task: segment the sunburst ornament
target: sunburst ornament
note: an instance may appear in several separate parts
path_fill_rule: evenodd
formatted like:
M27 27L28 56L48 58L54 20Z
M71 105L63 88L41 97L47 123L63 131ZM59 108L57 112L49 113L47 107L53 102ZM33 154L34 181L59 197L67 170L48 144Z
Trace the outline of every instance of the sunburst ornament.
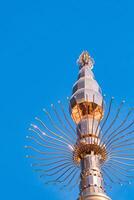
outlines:
M73 91L71 96L68 100L69 108L69 114L67 109L61 101L58 101L58 106L51 104L51 113L44 109L43 109L45 120L37 117L35 119L36 123L31 125L29 129L31 133L26 137L29 141L29 145L24 147L30 150L27 157L33 159L32 166L36 172L38 172L41 179L47 184L58 184L63 188L67 187L71 189L75 188L78 184L80 189L79 200L107 200L111 199L106 194L106 188L109 187L111 188L113 184L130 184L134 178L134 115L134 108L130 109L125 115L123 109L125 101L122 101L117 108L115 105L113 96L109 102L110 103L104 103L104 97L98 84L94 77L92 70L94 63L88 53L89 52L83 52L79 58L80 69L77 82L73 85Z

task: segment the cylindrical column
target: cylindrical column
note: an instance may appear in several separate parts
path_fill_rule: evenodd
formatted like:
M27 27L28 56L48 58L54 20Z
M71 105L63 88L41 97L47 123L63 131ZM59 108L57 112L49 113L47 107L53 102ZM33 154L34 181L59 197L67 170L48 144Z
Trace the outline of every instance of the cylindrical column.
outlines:
M99 126L104 114L104 103L102 94L101 89L96 80L92 71L94 62L93 60L87 52L83 52L80 56L78 61L79 65L79 73L78 78L76 82L73 87L72 95L70 99L70 113L73 119L77 125L77 134L78 138L75 146L73 158L76 163L81 165L81 171L80 194L80 200L109 200L104 191L103 180L100 167L100 163L104 162L106 158L106 149L105 145L100 145L100 140L101 130Z
M100 169L100 159L98 155L94 155L94 151L93 153L92 151L90 155L86 155L81 161L81 176L80 191L80 195L81 195L80 199L83 200L110 200L110 198L106 196L105 192L104 191L103 180L102 175Z

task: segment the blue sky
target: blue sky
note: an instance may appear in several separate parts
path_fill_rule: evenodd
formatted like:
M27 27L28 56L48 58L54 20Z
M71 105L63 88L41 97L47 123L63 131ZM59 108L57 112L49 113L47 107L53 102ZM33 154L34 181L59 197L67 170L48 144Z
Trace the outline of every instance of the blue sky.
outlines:
M38 0L8 1L10 0L0 1L0 91L1 95L0 102L0 117L1 127L0 152L1 156L0 165L0 199L5 200L11 199L18 200L30 200L54 199L56 200L67 199L72 200L77 198L76 193L61 192L56 188L50 186L46 187L39 181L38 177L34 174L25 157L25 151L23 147L25 144L25 137L27 133L27 127L33 119L35 115L40 115L43 107L50 107L51 102L56 103L60 98L61 100L70 95L72 86L77 77L78 69L76 65L76 60L83 49L88 50L95 61L94 73L103 91L108 96L116 96L117 102L125 98L128 106L132 106L134 97L134 16L134 0L100 0L70 0L66 1L60 0L54 1ZM133 185L125 187L116 187L109 193L113 199L124 200L128 199L133 200L134 198Z

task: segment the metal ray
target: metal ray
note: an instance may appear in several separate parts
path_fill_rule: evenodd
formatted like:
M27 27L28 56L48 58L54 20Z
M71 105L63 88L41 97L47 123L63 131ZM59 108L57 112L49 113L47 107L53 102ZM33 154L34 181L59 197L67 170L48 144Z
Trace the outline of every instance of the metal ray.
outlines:
M110 158L114 158L126 160L134 161L134 158L129 158L118 156L114 155L116 154L112 154L111 153Z
M63 122L55 107L53 104L52 106L51 106L55 114L55 115L62 126L67 132L66 134L70 133L70 134L73 138L74 139L73 143L76 139L76 135L73 134L66 126ZM69 137L71 140L73 139Z
M125 171L125 172L129 173L129 171L125 168L121 167L120 165L116 163L116 165L114 162L108 161L108 162L104 164L104 166L107 165L111 166L112 165L120 169L121 170Z
M66 158L63 160L59 160L55 162L49 163L45 164L47 163L32 163L32 167L40 166L44 167L54 165L58 163L61 163L65 161L73 161L70 159Z
M58 163L61 163L65 161L71 161L72 163L72 160L67 158L63 159L65 160L59 160L55 162L49 163L45 164L47 163L32 163L33 168L34 167L39 166L43 166L44 167L54 165Z
M68 133L67 133L61 129L57 126L56 127L57 129L55 130L58 130L63 136L64 134L64 136L67 142L68 141L72 143L74 143L74 139L73 141L72 138L67 134L70 133L70 131L68 131ZM41 122L43 126L43 123L45 125L43 121L42 123L40 119L40 124ZM39 120L39 119L38 118L38 120ZM50 132L50 131L49 130L49 132Z
M63 144L56 143L51 141L49 141L45 139L43 139L45 138L41 136L40 133L35 130L31 128L29 128L29 131L31 131L37 135L43 142L53 144L51 145L59 146L63 148L66 147L66 144L61 142L59 142ZM47 137L46 134L45 136ZM42 134L42 133L41 132L41 134ZM44 136L44 135L43 134L43 136Z
M110 154L109 152L109 158L111 154L118 156L125 156L123 157L130 156L128 157L133 158L134 157L134 153L133 155L131 151L134 151L134 148L126 148L128 149L117 150L119 151L114 151ZM127 151L131 152L127 154L123 152L126 152Z
M34 118L39 122L40 122L41 125L48 131L50 132L48 133L53 133L51 134L55 133L54 135L58 137L60 137L60 135L58 134L49 129L43 121L37 117ZM62 136L63 137L65 141L72 143L73 142L71 138L63 131L57 126L56 125L57 129L55 128L57 130L63 135L64 135L64 137Z
M106 145L111 141L113 140L111 139L115 139L119 134L123 133L131 127L134 123L134 121L131 122L133 123L131 123L126 127L113 136L105 142L105 146Z
M38 157L31 155L26 155L26 157L32 159L45 161L46 159L46 161L51 160L62 158L65 158L65 155L61 156L55 156L47 158L42 157ZM72 156L70 155L66 155L66 158L68 158L72 159Z
M70 166L74 167L74 164L69 164L67 165L66 165L56 171L56 172L49 174L44 173L46 171L43 169L38 169L35 171L39 172L43 172L43 174L40 175L40 179L41 178L45 176L53 176L59 173L61 173L61 171L69 167Z
M42 125L49 133L54 135L59 138L63 138L62 139L70 144L71 144L71 141L65 138L65 136L66 135L62 133L64 136L64 137L58 134L51 130L46 126L44 122L41 122L43 121L36 117L34 118L42 124ZM58 128L57 130L59 131ZM33 126L35 126L34 124ZM37 125L37 127L38 127L38 126ZM41 130L41 129L40 128L40 130Z
M109 126L103 134L103 136L106 136L108 132L113 126L118 118L119 115L123 105L125 102L126 101L122 101L117 110L117 112L114 118Z
M69 155L71 153L63 152L65 153L61 152L47 152L41 151L31 146L25 146L26 149L31 149L36 152L42 154L49 155L58 154L62 155L60 154L65 155Z
M71 150L69 148L67 149L56 148L56 147L43 144L36 139L35 137L31 136L27 136L27 139L33 140L35 143L43 147L45 147L49 149L53 149L62 151L67 152L69 152L72 153L68 150Z
M52 136L50 136L45 132L40 129L40 128L35 125L31 124L32 127L40 132L42 135L54 140L59 142L63 144L66 144L68 146L69 145L73 145L71 143L67 143L67 142L60 140L63 139L63 140L65 139L61 136L57 136L61 139L56 138ZM54 135L55 135L55 134L54 133Z
M71 174L75 171L76 171L76 168L73 168L71 172L68 173L70 174L68 174L61 180L59 181L62 183L67 181Z
M124 140L120 142L115 145L114 145L109 148L107 148L108 152L109 152L117 148L120 148L126 146L134 145L134 142L130 143L127 142L134 141L134 138L130 138L125 140Z
M104 127L109 117L111 112L111 108L113 101L114 98L112 97L110 101L110 102L107 115L104 121L103 120L103 124L102 124L99 132L98 137L100 137L100 134ZM102 140L102 139L101 138L101 140Z
M133 178L134 176L132 177L133 176L129 176L124 173L120 171L116 168L114 168L111 166L112 167L109 166L107 167L110 167L110 172L113 171L115 171L113 172L116 177L119 178L120 182L120 183L125 182L123 183L128 183L128 181L123 179L120 179L120 177L118 176L120 173L120 176L125 176L125 178ZM116 171L118 175L115 175L115 172ZM112 170L111 171L111 169L112 169Z
M110 158L111 161L124 165L131 167L134 167L134 164L130 164L122 162L112 158Z
M119 176L112 172L111 168L109 168L105 166L105 167L107 170L108 171L109 171L113 178L114 177L115 177L117 181L117 183L121 184L123 182L127 182L121 179L120 178Z
M117 138L112 138L115 140L111 140L105 144L106 148L108 148L113 144L117 144L116 143L117 142L125 137L134 133L134 130L133 130L129 132L124 135ZM114 142L115 142L115 143L114 143Z
M109 134L107 137L107 140L114 134L122 127L123 127L126 122L127 122L128 118L131 114L134 109L132 108L128 113L125 118L120 124L117 128L110 133ZM104 141L105 143L105 140Z
M64 109L63 105L62 105L61 101L58 101L59 104L62 112L63 112L64 117L66 121L75 134L76 134L76 131L73 127L68 119L68 117L67 117L65 112Z
M98 121L98 123L95 131L95 135L96 135L99 127L101 123L101 117ZM102 105L101 103L102 109L103 111L104 109L104 100L102 100ZM100 135L100 134L99 133L99 135Z
M66 181L67 179L67 177L66 177L62 180L59 179L61 178L69 171L73 168L75 167L70 166L72 167L69 167L65 172L64 170L64 174L63 172L59 177L54 180L51 180L46 183L58 183L56 182L61 183L62 183ZM75 170L73 169L70 174Z
M72 166L70 167L65 171L64 170L64 174L63 172L57 179L56 177L56 181L60 180L60 178L62 178L66 173L72 169ZM59 182L65 182L63 180ZM72 172L72 171L71 170L71 172Z
M68 187L71 183L75 177L77 173L77 169L73 169L75 170L67 176L67 180L71 175L72 173L72 176L70 180L69 180L67 184L64 185L64 187ZM74 172L74 173L73 174L73 172Z
M44 170L44 172L49 172L61 167L68 164L72 164L72 162L71 161L67 161L67 162L61 164L47 170Z
M106 137L108 132L113 126L117 120L118 118L123 105L125 102L126 101L122 101L119 106L117 110L117 112L114 118L109 126L103 134L102 138L104 141L104 135Z
M78 175L78 177L74 184L70 187L71 192L79 183L80 179L80 175ZM79 174L79 171L78 172Z
M108 179L108 181L109 179L111 183L115 183L113 180L108 174L105 170L105 167L103 167L102 170L104 173L104 174Z

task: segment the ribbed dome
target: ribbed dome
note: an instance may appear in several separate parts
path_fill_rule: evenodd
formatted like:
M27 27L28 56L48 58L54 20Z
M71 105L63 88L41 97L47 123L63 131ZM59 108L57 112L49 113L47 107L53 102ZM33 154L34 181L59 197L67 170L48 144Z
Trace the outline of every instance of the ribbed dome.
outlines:
M101 109L102 105L103 98L102 95L101 90L97 82L94 77L94 75L92 71L93 66L93 62L92 64L89 56L89 59L85 58L87 59L85 65L83 60L81 61L82 65L80 68L77 81L75 83L73 86L72 95L70 99L70 112L73 118L77 123L79 122L79 118L77 114L76 113L78 109L81 116L81 108L83 103L85 106L85 103L89 106L93 108L94 107L95 110L97 110L99 106L99 110L97 114L98 115L97 118L100 118L102 115ZM94 106L90 106L92 105L90 104L94 104ZM91 113L92 112L88 113L91 114ZM77 109L76 107L77 105Z

